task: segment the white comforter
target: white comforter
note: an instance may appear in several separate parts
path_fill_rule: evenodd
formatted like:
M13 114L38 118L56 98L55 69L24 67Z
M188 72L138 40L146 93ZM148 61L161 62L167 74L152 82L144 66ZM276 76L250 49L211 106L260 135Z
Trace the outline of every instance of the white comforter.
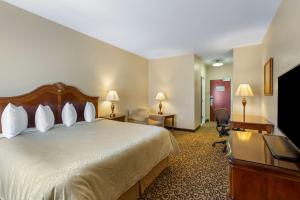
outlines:
M80 123L68 128L62 126L54 128L46 133L32 132L21 135L11 139L0 138L0 200L11 200L30 199L34 200L45 199L95 199L104 200L117 199L144 176L156 165L174 151L178 151L178 147L174 138L166 129L158 127L118 122L107 120L101 120L91 123Z

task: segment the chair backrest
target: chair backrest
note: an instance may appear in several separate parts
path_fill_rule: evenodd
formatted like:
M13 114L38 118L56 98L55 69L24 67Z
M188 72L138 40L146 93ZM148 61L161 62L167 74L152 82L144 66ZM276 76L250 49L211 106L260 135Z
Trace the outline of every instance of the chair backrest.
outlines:
M228 109L224 108L219 108L221 109L217 109L214 111L215 119L217 123L217 125L228 124L229 124L230 117L230 113L229 113Z
M149 114L149 109L145 108L138 108L136 109L132 109L128 110L128 120L143 121L147 121Z

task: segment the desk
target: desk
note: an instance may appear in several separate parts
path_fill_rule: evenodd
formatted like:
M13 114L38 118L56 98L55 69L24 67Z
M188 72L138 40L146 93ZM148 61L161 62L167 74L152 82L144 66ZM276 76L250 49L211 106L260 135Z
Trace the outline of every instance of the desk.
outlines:
M110 117L110 115L105 115L107 116L102 116L99 118L109 119L107 120L112 120L116 121L125 122L125 115L117 115L114 117Z
M243 116L241 115L233 115L230 121L232 130L233 129L241 128L244 129L248 129L257 130L261 133L262 131L266 131L269 134L273 133L274 129L274 124L273 124L263 117L259 116L250 116L246 115L245 120L245 122L243 122Z
M171 119L172 120L171 124L172 122L172 126L171 129L172 127L172 132L174 132L175 126L175 114L165 113L163 114L149 114L150 118L152 116L156 118L157 117L162 117L162 122L163 122L162 126L165 127L165 122L167 119Z
M236 200L275 200L279 199L296 200L300 200L300 163L298 163L280 160L273 158L271 153L265 143L261 134L249 132L239 132L233 131L229 137L227 147L228 152L227 156L229 163L229 173L230 179L229 198Z

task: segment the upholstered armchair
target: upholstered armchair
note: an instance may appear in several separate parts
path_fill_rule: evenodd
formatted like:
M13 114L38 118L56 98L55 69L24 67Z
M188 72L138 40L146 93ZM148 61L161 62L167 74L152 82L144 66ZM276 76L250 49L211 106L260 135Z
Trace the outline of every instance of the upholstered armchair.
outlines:
M128 122L135 123L151 125L159 126L163 126L164 122L163 123L164 118L159 116L149 116L150 112L151 111L147 108L139 108L135 109L132 109L128 110L128 113L127 118Z

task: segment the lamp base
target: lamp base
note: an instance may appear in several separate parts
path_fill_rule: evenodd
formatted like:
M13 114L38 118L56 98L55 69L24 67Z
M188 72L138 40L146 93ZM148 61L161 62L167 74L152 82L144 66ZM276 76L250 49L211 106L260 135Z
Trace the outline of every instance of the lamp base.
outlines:
M245 97L242 98L243 112L243 122L245 122L245 112L247 101Z
M159 110L158 114L161 115L163 114L162 109L162 105L160 100L159 106Z
M110 118L114 118L116 115L114 113L114 107L115 109L114 104L112 101L111 106L111 111L112 111L110 115Z

